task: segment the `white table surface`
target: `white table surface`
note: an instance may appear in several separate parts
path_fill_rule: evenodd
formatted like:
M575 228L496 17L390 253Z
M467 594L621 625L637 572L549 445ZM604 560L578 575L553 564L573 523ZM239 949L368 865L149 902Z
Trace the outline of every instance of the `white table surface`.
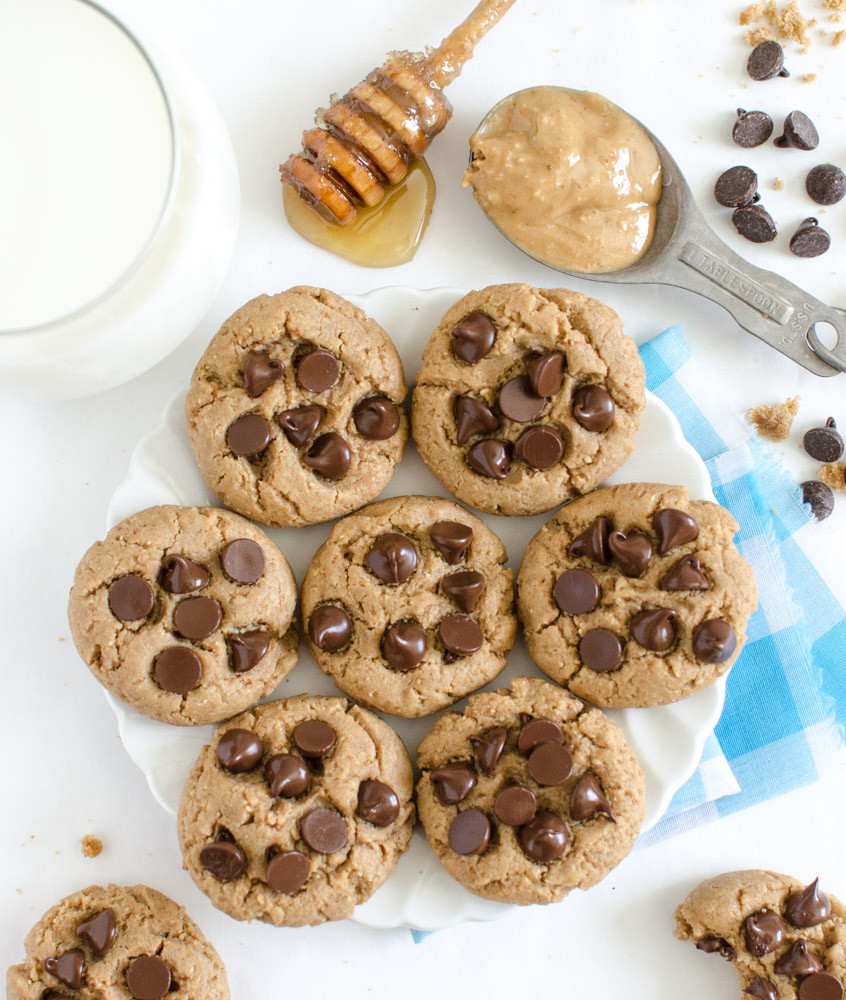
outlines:
M846 49L836 50L815 28L809 53L786 47L792 78L753 85L742 71L748 51L736 22L741 2L674 0L519 0L450 91L455 117L428 157L439 188L431 224L414 262L381 272L359 268L305 244L286 226L276 170L327 95L357 82L391 49L438 42L472 0L411 5L372 0L359 8L336 0L307 4L266 0L108 0L141 31L168 41L196 71L219 105L233 138L242 179L242 221L236 253L226 281L201 325L170 358L128 385L87 400L46 405L0 399L2 552L3 802L0 830L0 967L21 960L23 935L49 904L90 882L148 882L186 905L228 964L233 997L396 997L541 995L706 1000L739 992L729 965L672 939L672 909L700 878L737 867L772 867L808 880L818 873L827 887L846 898L842 775L632 855L600 885L554 906L516 911L496 924L456 926L414 946L407 930L373 932L349 922L296 930L239 924L213 909L182 870L172 820L156 803L118 741L114 716L72 647L64 614L74 566L91 541L102 536L107 502L125 472L129 452L188 377L202 349L225 317L252 295L306 282L353 294L383 285L476 287L520 279L539 286L564 283L606 300L622 314L629 333L639 340L677 322L736 411L798 393L804 399L792 440L780 449L798 480L812 477L815 466L798 447L802 432L833 414L846 426L843 377L819 380L740 331L720 309L679 290L623 287L564 279L519 253L494 232L460 182L470 133L492 103L517 88L550 83L600 91L647 123L678 159L710 223L732 246L757 264L781 272L824 300L845 306L846 203L815 212L831 233L835 249L814 262L790 258L784 237L774 246L754 247L741 241L710 195L714 179L726 167L747 161L758 168L765 202L787 236L812 208L802 189L806 169L827 160L846 166ZM823 138L819 151L735 150L728 136L736 106L767 109L776 118L797 107L812 115ZM846 600L842 555L846 532L846 495L831 520L802 530L803 543L840 598ZM90 832L106 844L97 860L83 858L79 839ZM821 0L800 0L829 30ZM785 181L784 191L772 191L775 176ZM814 84L798 77L817 72Z

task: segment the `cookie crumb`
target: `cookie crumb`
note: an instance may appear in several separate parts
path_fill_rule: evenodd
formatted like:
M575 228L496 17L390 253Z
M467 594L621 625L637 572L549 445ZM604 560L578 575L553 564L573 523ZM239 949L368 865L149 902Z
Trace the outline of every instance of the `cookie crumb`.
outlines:
M780 178L774 178L772 184L774 190L780 191L784 189L784 181Z
M789 435L792 424L798 412L801 397L795 396L780 404L764 405L750 408L747 413L748 419L756 428L759 435L773 441L785 440Z
M81 850L83 855L87 858L95 858L101 854L103 847L102 841L95 836L88 834L81 838Z
M801 80L806 83L811 83L817 80L817 73L807 73L802 76Z
M846 490L846 465L841 462L835 462L822 465L818 472L818 479L833 490L838 491Z

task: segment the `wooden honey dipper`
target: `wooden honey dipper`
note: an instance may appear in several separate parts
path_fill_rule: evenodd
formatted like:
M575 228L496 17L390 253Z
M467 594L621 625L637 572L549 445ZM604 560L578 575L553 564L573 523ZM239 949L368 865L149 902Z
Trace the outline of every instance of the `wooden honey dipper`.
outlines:
M511 7L516 0L481 0L469 16L427 55L404 52L391 53L384 64L327 109L316 112L316 127L303 132L303 153L292 154L280 168L281 179L325 219L342 227L350 223L358 216L358 205L370 207L380 202L389 187L403 180L413 159L422 156L450 119L453 110L442 90L457 77L479 41Z

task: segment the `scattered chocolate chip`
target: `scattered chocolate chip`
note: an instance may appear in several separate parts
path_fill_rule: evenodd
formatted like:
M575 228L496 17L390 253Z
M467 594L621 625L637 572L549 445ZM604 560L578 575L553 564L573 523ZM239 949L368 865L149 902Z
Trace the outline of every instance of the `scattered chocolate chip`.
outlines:
M658 538L658 554L663 555L675 547L694 540L698 537L698 526L696 522L690 515L683 511L670 508L665 508L654 512L652 519L652 525Z
M198 654L187 646L172 646L166 648L155 658L153 670L156 681L162 689L182 696L199 686L203 673L203 664Z
M470 737L470 741L474 748L477 764L485 775L491 774L503 751L507 736L507 730L500 726L481 734Z
M785 77L790 75L784 67L784 52L779 43L773 40L764 40L754 47L747 60L747 73L754 81L763 81L779 76Z
M553 597L560 610L565 613L573 615L587 614L597 605L601 593L600 588L593 576L586 571L578 569L567 570L558 577L553 588Z
M777 232L776 226L768 212L759 204L736 208L732 215L732 221L738 233L746 239L754 243L765 243L770 242L776 238Z
M801 891L789 895L785 901L784 914L787 919L793 926L803 928L816 926L830 917L831 913L831 903L829 897L819 889L819 879L816 879Z
M161 957L155 955L138 957L131 962L126 971L126 983L135 1000L161 1000L170 990L172 979L170 968Z
M442 619L438 627L438 633L441 641L448 651L456 656L466 656L477 652L481 647L484 641L484 635L476 622L467 615L450 615Z
M302 357L296 369L296 379L301 388L316 394L323 392L333 387L338 380L340 372L340 364L338 359L332 352L321 348L312 351Z
M290 895L294 894L307 882L310 875L310 862L308 857L301 852L293 850L275 852L268 862L265 875L266 884L275 892Z
M222 882L234 881L242 876L246 869L246 858L244 853L238 845L227 840L218 840L203 846L199 854L200 863L213 877Z
M579 645L580 656L585 665L597 672L609 672L615 669L621 660L623 650L620 641L614 633L604 628L596 628L587 632L581 639Z
M528 756L527 767L529 775L540 785L547 787L553 787L564 783L571 775L573 771L573 762L572 757L568 750L559 743L555 742L544 742L535 747Z
M459 360L469 364L474 364L487 355L492 349L495 343L497 335L496 327L491 318L482 312L476 311L465 316L451 331L451 346L453 355Z
M606 517L597 517L590 526L573 540L569 545L567 551L570 556L576 558L587 557L603 565L607 564L610 558L610 552L608 546L609 523Z
M325 412L324 408L316 404L311 404L282 411L276 415L276 420L289 442L299 449L309 442L319 426Z
M547 425L536 425L528 428L520 435L515 443L514 449L515 457L534 469L545 470L551 468L559 462L564 453L564 442L557 430Z
M235 455L247 457L260 454L270 443L272 439L272 433L269 423L260 415L256 413L248 413L237 418L229 427L226 433L226 441L229 448Z
M140 576L133 574L127 574L115 580L110 586L108 600L110 609L117 618L124 621L133 621L145 618L150 614L154 605L154 591L148 582Z
M611 822L616 822L609 802L603 791L598 779L591 773L587 773L578 779L572 791L570 802L570 817L577 821L585 821L602 812Z
M773 969L776 974L790 976L805 976L822 970L822 966L816 956L808 950L808 945L806 941L800 938L795 941L779 958L774 964Z
M632 533L627 535L620 531L611 531L608 535L608 547L622 574L627 577L634 578L640 576L647 568L652 558L653 552L651 540L646 535L639 533Z
M358 402L353 411L353 418L356 428L363 437L370 440L386 440L392 437L397 431L400 425L399 411L395 403L385 396L372 396Z
M783 134L775 139L774 143L777 147L784 148L790 147L805 151L811 150L819 146L819 135L811 119L801 111L792 111L786 117L783 128Z
M235 583L246 584L253 584L260 578L264 571L265 565L265 555L260 545L251 539L236 539L226 545L221 552L220 558L221 566L226 576Z
M803 495L803 503L810 504L812 515L816 521L825 520L834 510L834 494L829 486L819 481L807 481L801 484Z
M701 622L694 631L692 639L692 645L694 654L698 659L711 664L721 663L731 656L736 646L736 635L731 625L723 619L711 619Z
M763 909L748 916L744 922L744 932L747 948L757 959L774 951L783 942L785 929L784 924L779 915L771 910Z
M528 423L538 417L547 404L547 400L534 392L528 376L522 375L510 379L500 388L497 399L498 406L504 416L518 423Z
M727 960L732 961L736 956L736 949L723 938L714 935L710 935L699 939L695 943L696 948L710 954L717 953Z
M555 352L528 359L527 368L532 390L536 395L547 398L553 397L560 391L563 381L566 368L566 358L563 354Z
M472 539L473 533L472 528L457 522L447 521L440 521L432 524L429 530L429 535L432 542L448 564L453 565L460 563L464 560Z
M835 462L844 454L844 443L840 434L837 430L835 421L833 417L829 417L824 427L815 428L806 432L803 438L803 447L807 454L818 462L824 463Z
M507 825L519 827L531 821L535 816L537 809L537 801L533 792L524 786L512 785L499 792L494 801L494 813L499 821Z
M540 862L550 862L562 856L570 840L569 832L565 822L558 816L548 810L540 809L530 822L521 827L519 833L519 839L522 849L532 858Z
M321 719L310 719L302 722L295 726L291 735L293 742L304 756L311 759L320 759L326 757L334 750L337 739L337 735L333 727Z
M458 813L451 822L448 833L449 845L455 853L464 856L482 854L489 842L491 831L490 822L485 814L476 809L470 809Z
M300 758L291 754L281 753L271 756L265 764L263 773L272 797L294 798L305 792L309 786L310 776L307 768Z
M613 424L615 413L615 407L613 399L607 391L596 385L585 385L576 390L573 397L572 413L574 417L579 424L587 430L593 432L601 432L606 430Z
M801 982L798 990L799 1000L842 1000L844 993L844 988L840 979L831 973L825 972L815 972Z
M444 595L454 602L462 611L469 614L474 611L485 589L485 580L483 575L476 571L466 570L450 574L442 578L440 586Z
M456 443L461 446L478 434L485 434L497 429L500 425L500 420L493 411L482 401L470 396L463 395L456 397L453 408L456 425Z
M173 623L175 631L184 638L191 640L201 640L211 635L219 628L222 618L222 611L218 602L211 598L202 596L186 598L178 603L173 613Z
M631 618L629 624L629 632L633 639L646 649L656 652L662 652L668 650L674 643L676 639L676 630L672 620L676 617L676 611L669 609L659 609L640 612Z
M403 621L389 626L384 632L381 642L381 651L384 658L393 668L402 671L407 671L416 667L424 658L427 648L427 639L425 630L415 621Z
M179 595L193 592L207 585L209 581L209 574L204 568L186 557L179 555L173 554L165 556L162 560L159 581L164 590L170 593Z
M104 956L114 943L116 932L116 915L112 909L104 909L88 920L78 925L77 934L88 941L95 954L99 957Z
M270 635L264 630L257 629L246 632L229 635L226 639L230 655L230 666L235 673L244 673L250 670L260 662L266 654L270 645Z
M445 765L430 773L430 780L434 787L435 794L440 803L444 805L456 805L465 799L477 782L474 769L466 763L454 762Z
M73 949L57 957L50 957L43 960L43 968L52 976L59 980L62 984L74 990L79 990L85 970L84 953L78 949Z
M735 208L749 205L759 199L757 188L757 174L750 167L739 165L728 169L722 173L715 184L714 191L715 200L722 206Z
M334 481L342 479L348 472L352 457L350 447L341 435L333 431L320 436L302 456L303 463L327 479Z
M790 239L789 248L794 255L801 258L813 258L821 255L829 250L831 243L831 238L828 232L818 225L817 219L810 217L804 220Z
M416 550L410 539L406 535L396 532L389 532L377 537L364 559L365 566L383 583L394 585L406 582L415 571L418 560Z
M661 580L659 586L662 591L706 591L711 589L711 583L702 571L699 557L695 555L686 555L673 564Z
M396 820L400 810L399 798L390 786L380 781L372 779L365 779L359 786L356 814L361 818L375 826L381 828L387 827Z
M256 733L250 730L239 728L234 728L223 733L218 740L216 751L218 761L223 768L231 773L245 773L254 769L261 760L263 753L263 745Z
M744 989L744 993L755 997L759 1000L778 1000L778 991L774 984L769 980L757 974L750 985Z
M512 447L510 443L496 439L491 438L481 440L472 445L466 454L466 463L475 473L497 480L503 480L507 477L510 466Z
M327 855L336 852L346 846L348 839L346 821L336 810L321 807L311 811L300 820L300 832L303 839L309 848L315 852Z
M550 742L559 744L563 742L563 732L561 726L554 720L546 718L537 718L535 719L528 719L522 727L518 736L517 747L520 752L527 755L542 743Z
M761 145L769 139L772 134L774 126L772 118L766 113L762 111L747 111L743 109L737 109L737 118L732 130L732 138L735 144L743 148L753 148Z
M242 369L245 388L248 395L254 398L259 396L280 378L284 371L284 364L279 359L270 359L266 352L253 349L249 351L245 359Z
M308 624L308 635L311 640L318 648L327 652L337 652L347 645L352 633L352 623L345 610L335 605L325 604L315 608L310 617Z
M815 166L808 174L806 180L806 192L812 200L821 205L832 205L838 203L846 194L846 177L842 169L833 164L828 163Z

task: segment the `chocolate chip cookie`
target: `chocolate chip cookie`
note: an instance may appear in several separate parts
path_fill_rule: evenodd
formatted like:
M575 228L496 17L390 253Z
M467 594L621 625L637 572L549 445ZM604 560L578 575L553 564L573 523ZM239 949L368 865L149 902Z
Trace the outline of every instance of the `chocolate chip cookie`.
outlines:
M699 950L720 955L734 964L744 995L768 1000L842 1000L846 981L846 907L822 889L817 878L807 885L789 876L762 870L748 870L723 874L702 882L675 911L676 936L683 940L693 940Z
M587 492L620 467L631 453L645 399L643 367L633 342L623 334L621 318L603 303L567 289L535 289L523 284L507 284L468 293L448 311L426 346L413 397L412 430L420 454L433 473L458 499L489 513L513 515L535 514L557 506L570 497Z
M462 716L451 711L441 716L418 747L417 762L422 774L417 786L418 809L429 841L443 867L469 890L486 898L520 904L560 901L573 888L586 889L598 882L629 853L640 829L644 812L644 775L618 727L598 710L590 708L547 681L515 677L512 688L472 696Z
M685 487L636 483L600 489L565 506L529 543L518 575L518 609L530 654L544 672L578 696L600 706L641 707L675 702L705 687L729 670L744 643L746 622L758 601L752 570L731 541L738 527L731 514L714 502L691 500Z
M218 508L162 506L140 511L112 528L103 541L96 542L84 555L76 571L68 609L71 632L78 651L97 679L113 694L146 716L178 725L198 725L217 722L251 706L275 688L297 663L298 634L292 622L296 599L296 583L285 556L260 529L240 516Z
M178 813L178 830L184 866L214 905L238 920L257 919L277 925L296 926L346 918L386 880L409 845L414 819L412 768L405 747L393 730L374 714L341 698L302 695L262 705L224 724L201 753L185 785Z
M255 298L230 317L212 340L194 372L186 403L188 433L197 463L211 490L231 509L269 526L313 524L341 516L372 500L385 487L401 457L407 435L407 420L401 405L407 391L399 356L384 329L349 302L327 290L301 286L280 294Z
M408 718L430 714L487 683L502 670L516 635L511 570L504 567L507 556L501 541L477 518L458 505L440 498L413 496L379 501L339 522L311 562L302 587L301 603L304 631L318 664L346 694L372 707Z
M11 1000L158 1000L175 996L189 1000L229 1000L230 995L225 968L220 957L182 907L164 895L144 885L129 887L111 885L107 887L91 886L69 896L46 912L25 938L26 961L7 970L7 998Z

